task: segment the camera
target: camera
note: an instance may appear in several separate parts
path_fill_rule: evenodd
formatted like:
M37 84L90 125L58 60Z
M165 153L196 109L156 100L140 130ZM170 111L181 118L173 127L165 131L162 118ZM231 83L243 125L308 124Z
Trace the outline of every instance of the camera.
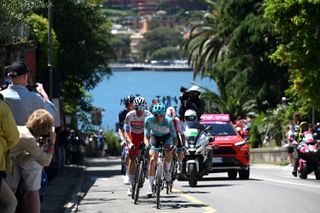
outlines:
M187 92L188 89L182 86L180 88L180 92L183 94L179 97L181 101L182 102L188 100L192 99L191 98L190 94Z
M38 142L40 146L44 145L47 141L49 143L50 142L49 139L50 141L49 137L51 136L45 135L44 136L40 136L37 140L37 144Z
M37 89L38 84L37 86L37 82L36 84L29 84L26 86L29 91L33 92L37 92L36 87Z

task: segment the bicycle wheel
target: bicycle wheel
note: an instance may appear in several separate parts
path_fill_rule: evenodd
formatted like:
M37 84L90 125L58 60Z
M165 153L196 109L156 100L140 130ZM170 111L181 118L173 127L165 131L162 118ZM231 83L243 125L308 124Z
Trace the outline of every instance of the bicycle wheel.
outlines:
M162 177L162 164L160 163L158 163L156 173L156 208L159 209L160 207L160 195L162 180L161 181Z
M134 182L132 188L132 199L136 198L135 197L135 189L138 184L137 185L138 177L138 173L137 172L135 173ZM136 171L138 171L140 166L140 161L137 161L136 164Z
M138 176L137 181L135 185L135 189L134 192L135 190L134 197L134 204L137 204L139 195L140 187L142 187L141 185L143 174L143 163L140 163L139 169L138 172Z

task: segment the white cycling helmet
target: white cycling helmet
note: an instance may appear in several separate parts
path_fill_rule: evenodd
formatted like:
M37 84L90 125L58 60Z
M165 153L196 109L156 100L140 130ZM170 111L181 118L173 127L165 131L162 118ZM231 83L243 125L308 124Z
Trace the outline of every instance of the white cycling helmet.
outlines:
M143 97L139 96L140 97L136 97L133 102L135 107L137 110L141 110L141 111L145 110L147 104L145 99Z
M174 118L176 116L176 112L174 108L174 107L171 106L167 108L166 113L169 117Z
M185 121L196 121L197 119L197 115L195 111L190 109L189 109L185 111L184 116Z

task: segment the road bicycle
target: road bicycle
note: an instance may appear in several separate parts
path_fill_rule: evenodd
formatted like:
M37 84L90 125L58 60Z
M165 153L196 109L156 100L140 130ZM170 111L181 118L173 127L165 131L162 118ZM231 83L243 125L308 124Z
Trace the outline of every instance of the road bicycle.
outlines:
M165 151L169 150L163 147L163 142L160 142L160 146L157 149L159 152L156 166L155 181L154 188L155 186L156 198L156 208L159 209L160 207L160 193L164 188L165 179L164 174L164 167L163 163L165 158ZM166 184L167 191L169 194L170 189L172 189L172 183L171 181L167 181ZM171 149L174 147L172 146L169 148Z
M136 165L137 170L135 177L135 181L132 193L133 194L134 204L137 204L139 197L140 188L142 188L144 183L147 172L147 151L144 145L142 143L139 148L139 153L136 159L137 160Z
M173 184L173 182L177 179L178 173L177 175L178 165L178 158L176 147L174 147L172 157L173 155L172 160L169 172L170 172L171 176L171 180L167 183L166 192L168 194L172 192Z

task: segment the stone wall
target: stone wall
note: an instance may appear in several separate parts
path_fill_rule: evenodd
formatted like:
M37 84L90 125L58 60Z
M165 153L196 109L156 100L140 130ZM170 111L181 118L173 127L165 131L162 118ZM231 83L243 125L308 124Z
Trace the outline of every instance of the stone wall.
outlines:
M289 164L290 162L290 160L287 152L287 148L285 147L277 147L273 148L257 148L251 149L250 154L251 152L251 164L276 164L280 165Z

